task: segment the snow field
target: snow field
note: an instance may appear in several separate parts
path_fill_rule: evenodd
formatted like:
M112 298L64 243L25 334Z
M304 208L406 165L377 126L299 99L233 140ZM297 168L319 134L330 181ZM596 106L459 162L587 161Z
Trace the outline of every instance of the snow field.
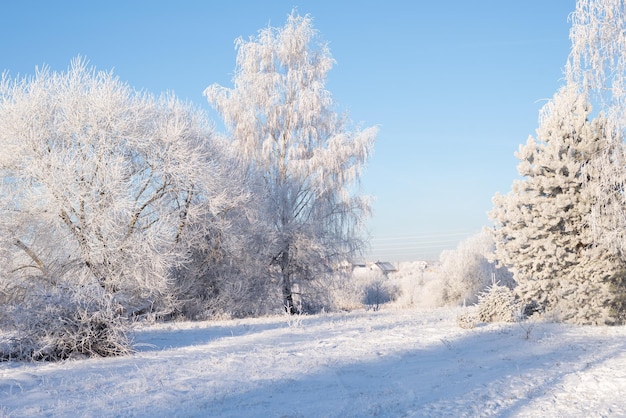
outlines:
M549 323L491 324L464 331L455 324L460 308L425 310L387 310L313 315L287 320L284 316L196 323L184 322L138 327L135 338L137 353L128 357L76 360L53 363L0 363L0 417L78 416L129 417L368 417L510 416L531 417L559 416L578 417L626 416L626 327L583 327Z

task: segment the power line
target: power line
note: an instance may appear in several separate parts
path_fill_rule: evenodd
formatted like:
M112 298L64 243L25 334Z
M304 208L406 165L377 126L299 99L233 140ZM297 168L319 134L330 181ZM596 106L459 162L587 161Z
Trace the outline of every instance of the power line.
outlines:
M452 243L458 243L460 238L470 237L471 233L467 232L466 233L448 234L440 234L437 236L432 235L427 237L425 236L416 236L400 238L389 237L384 239L370 239L370 248L375 249L391 249L414 248L439 247Z
M458 240L444 240L442 241L425 241L415 243L419 245L422 246L426 245L426 247L431 246L441 246L441 244L454 243L458 242ZM397 243L391 243L385 244L371 245L372 248L378 248L382 249L393 248L398 248ZM412 243L399 243L402 244L406 244L410 245ZM403 248L403 246L399 247L399 248Z
M454 231L439 233L407 234L390 235L373 237L370 240L370 247L365 253L366 257L376 259L402 259L406 260L411 259L438 258L440 253L445 250L455 248L460 241L470 236L475 235L477 231L466 231Z
M445 237L460 236L468 236L472 235L476 233L476 231L462 231L464 232L445 233L441 233L435 234L431 233L427 234L422 234L414 235L416 234L406 235L392 235L377 237L372 237L369 241L377 241L400 240L425 239Z

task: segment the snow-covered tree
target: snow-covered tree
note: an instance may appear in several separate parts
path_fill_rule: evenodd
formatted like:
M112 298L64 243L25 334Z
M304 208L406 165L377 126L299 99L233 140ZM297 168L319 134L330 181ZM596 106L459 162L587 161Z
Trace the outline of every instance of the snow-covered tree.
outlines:
M506 268L497 265L495 261L489 259L495 248L493 237L485 231L480 232L460 242L455 250L446 250L441 253L440 260L439 278L441 282L441 303L447 305L473 304L478 302L478 296L492 284L494 280L502 286L513 286L510 272Z
M355 187L376 135L376 128L349 131L346 118L334 112L331 94L325 88L326 77L334 62L327 45L321 42L309 16L302 17L293 12L283 28L267 27L248 40L238 39L236 67L232 89L213 84L204 92L231 132L235 146L254 174L261 177L266 198L259 205L270 234L265 250L268 264L275 270L282 287L283 303L288 311L294 312L294 283L304 284L308 279L323 276L335 260L346 257L360 249L363 243L360 237L362 222L369 211L368 200L355 193Z
M494 196L494 209L490 214L496 225L494 232L497 259L510 268L518 285L516 291L524 303L535 304L547 312L556 314L564 321L580 323L611 323L619 320L622 314L614 311L614 301L620 296L612 288L612 283L619 276L624 264L593 237L588 216L596 200L586 185L600 180L600 174L590 170L590 164L601 151L610 149L611 142L607 134L606 120L602 115L590 120L591 108L586 96L570 85L560 90L545 108L536 139L531 136L515 155L519 159L518 172L524 178L514 182L510 194ZM613 196L619 192L606 192Z
M626 39L623 34L626 29L626 12L623 0L577 0L575 11L571 15L572 27L570 31L570 39L572 44L565 70L566 81L568 85L589 93L593 101L598 101L602 110L611 109L622 114L626 113L623 105L626 98Z
M575 11L571 14L572 26L570 33L572 45L565 72L567 84L590 96L596 110L605 116L607 145L590 164L590 169L600 177L599 181L587 184L590 193L594 194L595 202L591 209L590 222L595 239L603 243L609 251L616 253L622 259L626 260L626 195L623 191L626 180L626 151L623 141L626 130L626 38L624 34L626 27L626 14L623 0L578 0ZM620 189L622 193L613 193Z
M280 300L280 293L269 276L267 261L264 254L268 233L266 225L258 219L259 213L256 206L265 198L258 195L253 179L248 178L248 199L219 214L219 223L208 231L204 240L196 244L191 250L191 259L177 275L177 291L182 301L180 312L189 318L257 316L277 312L277 307L269 305L267 301ZM232 175L237 176L236 170Z
M160 98L138 93L109 73L91 70L83 59L76 59L66 72L37 71L36 76L13 80L5 74L0 85L0 247L0 281L34 293L46 288L81 287L87 289L99 288L126 312L143 307L171 293L171 271L186 261L190 247L204 239L218 215L239 200L239 190L225 186L233 175L229 167L223 166L204 113L169 96Z

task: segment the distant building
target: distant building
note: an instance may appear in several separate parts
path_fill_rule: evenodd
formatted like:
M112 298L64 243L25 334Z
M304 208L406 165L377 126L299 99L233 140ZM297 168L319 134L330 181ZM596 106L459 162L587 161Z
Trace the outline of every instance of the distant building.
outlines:
M346 273L351 273L357 269L364 268L362 269L366 268L366 263L364 262L358 262L346 260L343 261L338 263L337 263L335 267L336 270Z
M345 261L338 264L337 269L344 272L359 276L375 273L384 275L386 278L391 273L397 272L398 270L392 263L379 261L375 262L355 261Z
M370 265L370 269L374 271L380 271L383 275L388 276L388 274L393 273L398 271L396 267L392 264L389 262L384 262L378 261Z

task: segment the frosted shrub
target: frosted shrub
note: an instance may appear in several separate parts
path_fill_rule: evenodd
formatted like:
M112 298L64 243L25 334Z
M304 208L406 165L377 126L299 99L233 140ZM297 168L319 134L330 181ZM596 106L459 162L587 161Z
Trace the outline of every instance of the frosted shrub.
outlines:
M11 306L3 305L0 325L3 331L0 335L0 360L61 360L78 356L112 356L131 353L131 342L128 336L128 324L116 311L116 305L104 295L86 295L84 291L80 294L67 289L56 289L42 294L31 294L28 299Z
M466 309L463 313L458 316L456 320L458 326L464 329L471 329L475 328L479 321L475 307L471 307Z
M303 324L303 321L307 315L302 306L298 304L295 305L296 310L295 314L290 313L286 306L284 308L282 314L289 328L302 328Z
M493 239L484 231L461 242L454 251L443 251L440 257L441 301L443 305L475 304L478 300L478 295L487 288L493 279L505 285L513 285L510 273L504 268L497 267L495 262L491 262L489 259L495 248Z
M477 319L482 322L511 322L515 319L513 314L516 310L516 303L514 294L510 288L501 285L497 283L493 283L488 289L479 296L479 300L477 306Z
M378 311L381 305L392 301L396 299L399 290L394 286L380 278L376 278L366 285L363 291L363 303L375 311Z
M396 288L397 294L394 302L398 307L407 308L417 306L429 306L430 297L433 293L431 289L427 289L427 282L431 282L433 272L429 271L428 263L421 261L414 261L412 262L404 262L398 264L398 271L389 275L389 283Z
M346 311L362 308L362 290L367 282L364 278L357 275L348 273L349 274L337 274L330 283L330 287L332 290L332 296L331 307L338 310L348 310Z
M181 316L193 320L215 318L238 318L264 315L279 312L281 308L277 302L274 311L268 301L280 302L280 296L276 290L276 286L259 273L253 271L255 266L258 271L262 271L262 266L252 260L247 259L241 260L226 254L220 259L210 258L206 256L195 256L194 262L179 274L177 293L179 300L178 309Z
M363 269L362 271L356 270L348 274L340 274L336 275L332 284L332 294L329 304L332 308L342 310L350 310L363 308L364 306L371 309L378 310L382 304L388 303L394 301L400 293L399 287L394 282L378 272Z

